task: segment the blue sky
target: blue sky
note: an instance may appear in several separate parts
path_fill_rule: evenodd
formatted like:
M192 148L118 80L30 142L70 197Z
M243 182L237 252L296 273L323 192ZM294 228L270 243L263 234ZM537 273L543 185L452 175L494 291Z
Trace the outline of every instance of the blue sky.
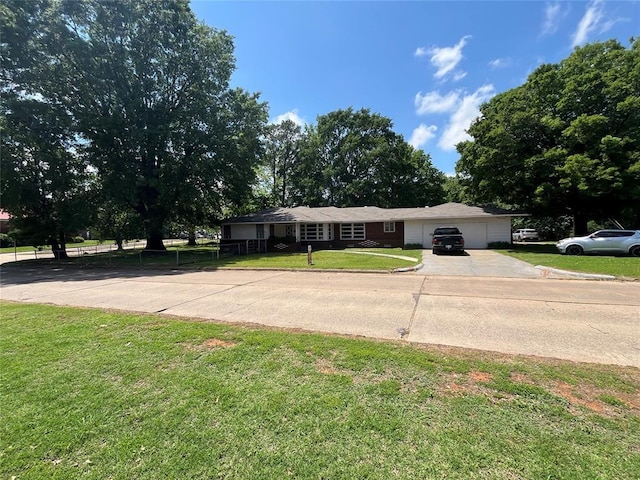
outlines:
M464 131L477 115L479 105L496 94L523 84L530 73L543 63L556 63L567 57L577 45L614 38L627 47L631 36L640 36L640 1L573 1L567 2L521 1L223 1L191 0L192 10L205 24L233 34L237 67L231 83L252 92L261 92L261 99L269 103L270 121L276 122L289 118L301 124L316 124L316 117L338 109L367 108L391 119L396 132L404 136L405 140L429 154L435 167L448 174L453 174L458 156L454 144L469 138Z

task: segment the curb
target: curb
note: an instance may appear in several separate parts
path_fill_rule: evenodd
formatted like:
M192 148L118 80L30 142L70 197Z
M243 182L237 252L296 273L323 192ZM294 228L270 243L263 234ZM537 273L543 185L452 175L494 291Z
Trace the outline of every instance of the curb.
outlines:
M421 263L415 266L411 267L398 268L393 270L392 269L392 273L398 273L416 271L421 269L424 265Z
M538 264L535 268L541 270L542 270L543 276L547 276L551 273L562 275L588 279L607 280L616 280L617 277L612 275L598 274L592 274L588 273L576 272L569 271L547 267Z

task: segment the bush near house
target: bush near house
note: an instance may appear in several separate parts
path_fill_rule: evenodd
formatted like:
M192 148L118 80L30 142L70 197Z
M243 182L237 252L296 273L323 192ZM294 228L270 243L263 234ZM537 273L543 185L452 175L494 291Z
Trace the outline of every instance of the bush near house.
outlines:
M0 237L0 248L3 248L10 247L14 246L14 239L7 234L1 232Z

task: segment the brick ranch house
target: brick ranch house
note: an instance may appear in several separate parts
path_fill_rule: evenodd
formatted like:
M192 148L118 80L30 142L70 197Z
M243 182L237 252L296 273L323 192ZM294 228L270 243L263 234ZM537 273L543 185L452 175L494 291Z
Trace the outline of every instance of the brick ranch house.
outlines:
M385 209L373 206L357 207L309 207L275 208L224 220L222 224L222 245L235 245L244 252L261 251L299 251L309 245L314 249L338 249L354 247L401 247L407 244L419 244L426 248L431 248L431 235L437 226L457 226L464 235L466 249L486 249L491 242L511 242L511 218L528 214L495 208L469 206L458 203L446 203L431 207Z

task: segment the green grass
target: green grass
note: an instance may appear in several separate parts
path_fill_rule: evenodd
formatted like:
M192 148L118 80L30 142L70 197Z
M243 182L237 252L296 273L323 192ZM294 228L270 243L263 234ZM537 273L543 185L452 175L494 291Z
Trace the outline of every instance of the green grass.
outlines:
M617 277L640 278L640 258L625 256L585 255L580 256L560 255L554 244L542 243L540 244L518 244L506 249L495 249L501 253L514 257L534 265L542 265L548 267L571 271L580 272L613 275Z
M312 264L308 265L307 253L270 253L223 257L216 260L215 250L210 246L182 247L169 249L166 253L136 251L130 250L88 255L78 258L70 258L67 263L87 265L134 266L170 267L183 266L196 266L202 268L214 268L227 267L250 268L302 269L375 270L390 271L396 268L415 266L421 258L422 251L395 249L379 249L375 252L412 257L415 261L384 257L376 255L361 255L352 252L367 250L351 249L344 251L317 251L312 254ZM38 260L43 263L58 263L52 259Z
M75 248L84 248L104 244L102 245L107 245L114 242L111 240L106 240L102 241L96 240L86 240L81 243L68 243L66 247L69 251ZM28 246L20 246L16 248L12 247L4 247L0 248L0 253L13 253L14 251L21 252L32 252L38 248L49 251L51 250L51 245L45 245L40 247Z
M640 463L639 370L631 368L582 364L439 348L422 348L404 344L270 330L154 316L0 302L1 446L0 478L37 479L127 479L190 478L262 479L447 478L472 479L607 479L638 478Z

